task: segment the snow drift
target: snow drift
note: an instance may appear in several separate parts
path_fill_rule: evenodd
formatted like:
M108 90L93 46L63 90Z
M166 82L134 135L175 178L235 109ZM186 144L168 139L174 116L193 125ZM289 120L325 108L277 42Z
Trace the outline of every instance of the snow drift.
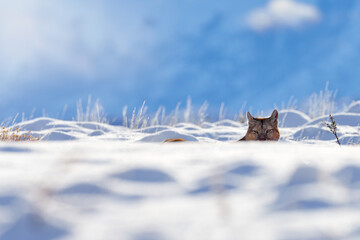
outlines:
M283 110L279 114L281 141L276 143L235 142L246 133L247 125L228 120L212 123L204 123L200 126L184 122L173 126L153 126L142 129L132 129L100 123L65 121L48 118L39 118L14 125L24 131L30 131L43 139L39 142L9 143L0 143L0 239L87 239L161 240L262 239L270 240L285 239L360 239L359 199L360 193L359 132L360 114L354 112L333 114L339 128L339 136L344 146L339 147L332 135L321 122L327 117L312 120L303 113L291 110ZM185 143L160 143L168 137L182 137L190 141Z

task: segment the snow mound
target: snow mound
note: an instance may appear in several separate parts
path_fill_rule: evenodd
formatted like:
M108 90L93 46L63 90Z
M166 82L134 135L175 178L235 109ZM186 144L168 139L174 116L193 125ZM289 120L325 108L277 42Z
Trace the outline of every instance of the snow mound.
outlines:
M142 168L136 168L138 169L133 169L123 172L115 174L111 176L118 179L129 181L142 182L154 182L158 183L163 182L171 182L175 181L172 177L162 171L156 169Z
M356 126L360 126L360 114L354 113L340 113L336 114L331 115L334 119L337 125L340 126L344 125L358 127ZM325 116L318 118L311 121L306 124L309 125L319 124L323 122L329 122L329 116Z
M315 145L296 143L242 143L144 144L134 141L92 141L89 135L88 140L52 143L48 141L15 145L2 142L0 154L0 239L122 239L127 240L157 238L180 240L185 239L195 240L215 239L228 239L241 235L243 239L264 239L275 240L282 236L289 236L295 231L301 236L316 236L311 233L328 231L328 219L338 219L332 229L338 233L337 239L344 239L348 236L358 236L359 224L348 225L359 220L360 166L358 159L360 148L351 146L336 147L332 142ZM156 134L131 131L135 139ZM90 237L89 227L97 234ZM284 219L297 224L283 224ZM204 226L211 226L204 235ZM239 224L245 224L243 228L239 228Z
M169 129L169 127L165 126L151 126L153 127L148 127L137 130L136 130L137 132L146 133L154 133L162 131Z
M172 130L165 130L142 138L138 141L143 142L163 142L167 139L174 138L181 138L187 141L194 142L198 141L194 136L187 134L182 134L176 131Z
M338 127L338 136L342 147L337 146L335 137L321 121L328 121L327 116L312 120L299 111L287 110L279 112L281 142L235 142L246 134L248 126L231 120L200 124L178 123L173 126L154 126L141 129L132 129L100 123L65 121L48 118L39 118L13 125L42 138L40 142L12 143L0 142L0 239L113 239L122 239L126 240L165 239L181 240L229 239L240 236L244 239L329 239L335 236L325 237L320 234L329 232L328 219L337 219L337 224L331 226L338 239L358 239L360 224L348 224L359 222L360 166L359 162L360 148L356 145L360 140L360 113L347 112L333 115ZM169 138L183 138L192 144L159 144ZM97 235L88 232L90 227ZM204 226L211 226L205 233ZM283 225L284 219L289 223Z
M41 215L31 213L27 213L22 216L12 224L10 228L5 231L0 237L2 239L14 240L18 239L37 240L42 240L53 239L66 236L68 232L60 227L55 226L47 222Z
M339 142L340 140L341 145L355 145L355 144L359 145L360 143L360 136L358 135L347 135L345 136L339 137Z
M299 111L295 110L281 110L279 113L279 126L282 127L298 127L303 125L311 120L310 117L303 113Z
M335 138L333 134L327 129L314 126L307 126L298 131L294 133L293 138L293 139L297 141L306 140L322 140L324 141L335 140ZM341 137L341 135L342 134L338 133L338 136Z
M199 125L188 123L178 123L173 126L154 126L138 129L131 129L120 126L113 126L108 124L92 122L84 122L66 121L47 118L39 118L20 123L12 127L19 127L22 132L30 131L34 137L40 137L41 140L46 141L89 140L87 139L106 140L113 140L135 142L151 142L158 143L170 138L182 138L190 142L235 142L242 138L246 133L248 125L227 119L213 123L209 123L205 122ZM328 141L333 143L335 138L323 122L329 122L328 115L312 120L305 114L299 111L293 110L283 110L279 112L279 129L282 141L301 141L311 143L312 140ZM360 113L339 113L333 115L338 127L338 135L341 145L359 144L360 140L359 132L360 130Z
M360 115L360 100L358 101L356 101L350 104L346 111L346 112L351 113L359 113Z
M229 174L231 174L245 176L255 176L258 172L260 168L259 166L251 164L241 164L241 165L231 169L226 172Z
M80 122L75 124L81 128L91 130L100 130L104 132L108 132L111 131L110 128L110 126L102 123L90 122Z
M100 136L104 135L104 132L101 130L96 130L92 132L88 135L92 137L95 136Z
M30 152L32 151L28 148L21 147L17 146L3 146L5 147L0 147L0 152L6 152L21 153L19 152L26 153Z
M13 128L18 128L21 130L27 131L31 131L36 132L34 131L39 131L47 129L52 128L55 126L50 124L54 124L56 120L51 118L40 117L42 118L38 118L20 123L13 126Z
M208 179L200 181L199 186L194 189L187 192L187 194L192 195L211 194L213 194L216 193L220 188L222 193L228 192L237 188L237 187L231 184L225 183L217 183L212 180L214 178L209 178L211 179Z
M53 131L44 136L41 140L50 141L60 141L73 140L78 139L74 136L63 132Z
M308 166L300 166L302 167L298 167L292 175L288 182L286 183L285 187L291 187L300 185L305 184L316 183L319 179L319 172L316 168Z
M334 175L345 187L352 188L356 188L360 189L360 167L358 166L350 165L343 168L334 174Z
M76 183L76 184L69 186L59 191L57 194L64 195L80 194L91 195L104 195L108 194L109 191L105 189L104 188L91 183Z
M215 123L215 126L220 126L235 127L241 127L244 125L242 124L241 123L226 119L227 120L222 120Z

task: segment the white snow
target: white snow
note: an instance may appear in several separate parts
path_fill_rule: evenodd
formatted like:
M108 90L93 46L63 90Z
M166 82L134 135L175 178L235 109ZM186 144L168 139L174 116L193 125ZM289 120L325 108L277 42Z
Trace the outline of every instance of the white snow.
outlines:
M0 143L0 239L66 239L183 240L263 239L267 240L288 239L347 239L360 239L360 149L359 145L360 113L341 113L332 115L338 124L338 134L343 146L338 146L334 137L321 121L328 120L326 116L313 120L301 112L288 110L279 112L281 139L278 143L260 142L235 142L246 133L247 125L228 120L212 123L205 123L201 126L188 123L181 123L174 126L153 126L143 129L132 129L100 123L67 121L48 118L39 118L14 125L24 131L31 131L36 136L43 137L41 142ZM182 137L190 141L185 143L160 143L168 137Z
M290 109L286 109L288 110L281 110L279 113L279 126L282 127L298 127L303 125L311 120L307 115L299 111Z
M352 102L349 106L347 110L347 112L354 113L360 113L360 101L356 101Z

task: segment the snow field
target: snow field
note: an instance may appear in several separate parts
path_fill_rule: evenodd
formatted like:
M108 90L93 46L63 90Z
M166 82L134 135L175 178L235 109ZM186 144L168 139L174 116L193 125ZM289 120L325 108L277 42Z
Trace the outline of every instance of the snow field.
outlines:
M332 135L321 122L325 117L312 120L302 113L294 110L280 111L279 122L282 139L278 143L236 142L246 133L247 125L227 120L211 123L205 123L201 126L183 122L172 126L154 126L141 129L135 129L90 122L72 122L46 118L40 118L15 125L25 131L31 130L33 135L42 137L41 142L0 143L0 239L122 239L126 240L241 239L291 240L296 239L360 239L360 165L359 161L360 151L358 143L360 113L341 113L332 115L338 124L340 139L345 146L338 147ZM190 141L185 143L160 143L168 137L182 137Z

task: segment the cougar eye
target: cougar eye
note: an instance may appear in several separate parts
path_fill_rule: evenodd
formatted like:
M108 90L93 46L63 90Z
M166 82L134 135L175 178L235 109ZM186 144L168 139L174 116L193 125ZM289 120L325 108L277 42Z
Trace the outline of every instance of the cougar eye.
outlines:
M270 134L274 131L271 129L266 131L267 134Z
M255 134L258 134L258 131L255 130L251 131Z

